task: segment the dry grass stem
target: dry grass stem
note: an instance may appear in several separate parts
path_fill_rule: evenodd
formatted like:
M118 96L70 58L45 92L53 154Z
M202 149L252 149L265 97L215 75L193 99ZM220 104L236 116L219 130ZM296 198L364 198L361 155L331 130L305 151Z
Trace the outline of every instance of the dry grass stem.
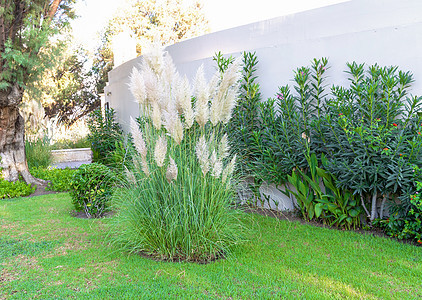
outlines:
M169 183L176 180L177 178L178 171L177 166L175 162L172 157L169 156L169 164L168 168L166 172L166 178Z

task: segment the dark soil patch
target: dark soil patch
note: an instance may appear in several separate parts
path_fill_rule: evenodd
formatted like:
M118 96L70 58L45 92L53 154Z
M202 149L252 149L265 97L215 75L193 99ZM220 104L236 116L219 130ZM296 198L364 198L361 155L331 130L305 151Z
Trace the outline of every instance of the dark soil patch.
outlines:
M300 214L296 211L277 211L264 208L245 206L241 207L243 212L250 213L254 213L291 222L295 222L296 221L302 224L310 225L334 230L344 231L348 231L348 230L335 227L315 221L311 221L309 222L301 218ZM371 227L368 229L358 228L349 230L351 231L362 234L392 239L400 243L409 244L421 247L421 245L412 240L402 240L392 237L388 235L380 228L375 227Z
M72 211L71 214L73 217L83 219L96 219L96 218L88 217L84 211ZM105 212L102 216L98 218L97 219L113 217L111 216L115 215L115 213L114 211L107 211L109 212Z
M188 260L180 258L169 259L163 258L157 254L153 254L145 252L138 252L137 254L142 257L145 258L153 260L159 262L163 262L178 263L183 262L201 264L208 264L214 262L218 260L225 259L225 255L221 254L212 257L208 259L194 259Z
M42 195L53 194L57 193L59 192L46 190L47 186L48 185L37 185L35 192L25 197L33 197Z

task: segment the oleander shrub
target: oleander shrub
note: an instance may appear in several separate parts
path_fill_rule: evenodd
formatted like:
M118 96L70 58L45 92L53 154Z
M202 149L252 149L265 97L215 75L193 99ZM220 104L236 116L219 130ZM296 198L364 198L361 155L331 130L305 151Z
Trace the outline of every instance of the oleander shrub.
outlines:
M72 202L76 211L84 211L88 218L94 218L101 217L109 208L109 201L113 192L115 176L111 170L107 166L97 163L83 165L75 172L70 183L71 194Z
M136 150L131 167L126 170L126 181L125 188L119 189L113 197L113 206L117 212L112 221L112 235L115 243L130 252L142 252L159 259L174 261L209 261L227 255L232 247L241 242L242 225L240 221L241 212L234 209L235 186L236 181L233 175L236 156L230 152L229 141L223 130L231 116L237 97L239 73L239 60L234 61L224 73L217 72L209 84L205 79L202 67L198 70L195 80L192 98L189 82L179 76L169 55L160 52L144 56L141 70L134 69L131 76L130 88L136 100L140 103L143 113L138 121L131 120L131 132Z
M70 183L74 174L76 170L68 168L62 169L54 168L50 168L38 167L36 168L30 168L30 172L34 177L42 179L48 181L48 186L47 184L46 190L61 192L70 191Z
M250 148L254 155L249 156L252 173L256 178L279 185L287 183L296 189L289 189L300 197L299 205L305 219L320 219L324 222L346 228L361 223L357 219L364 214L362 221L374 221L377 217L384 219L386 210L399 219L409 218L409 213L414 205L409 197L416 194L416 182L421 180L420 173L413 171L421 166L422 158L422 121L421 117L422 97L408 95L413 79L411 72L400 71L397 67L366 66L355 62L347 64L350 87L334 86L328 90L325 83L328 66L327 58L313 60L311 67L300 67L294 73L294 89L287 86L280 87L276 97L260 104L257 109L259 123L258 129L252 132L253 138L250 143ZM319 184L324 184L326 193L320 193ZM350 195L347 204L339 195ZM339 213L346 208L346 212Z

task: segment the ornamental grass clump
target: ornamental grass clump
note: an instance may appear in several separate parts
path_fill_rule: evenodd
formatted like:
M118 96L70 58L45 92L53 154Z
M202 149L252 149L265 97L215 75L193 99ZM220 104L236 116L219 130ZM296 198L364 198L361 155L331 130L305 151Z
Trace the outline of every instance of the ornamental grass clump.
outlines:
M133 163L126 171L126 182L124 188L118 190L114 197L114 206L117 211L113 224L115 242L129 252L142 253L161 260L206 262L227 255L232 247L241 241L242 226L239 219L241 212L233 209L236 181L233 175L235 167L236 156L230 153L229 142L223 130L230 118L237 99L239 77L240 61L236 61L223 73L217 72L209 83L205 79L203 68L199 68L194 81L193 97L188 79L179 76L169 54L159 51L149 55L145 55L139 71L134 67L130 80L130 89L141 109L141 116L137 121L131 120L131 132L137 153L132 157Z

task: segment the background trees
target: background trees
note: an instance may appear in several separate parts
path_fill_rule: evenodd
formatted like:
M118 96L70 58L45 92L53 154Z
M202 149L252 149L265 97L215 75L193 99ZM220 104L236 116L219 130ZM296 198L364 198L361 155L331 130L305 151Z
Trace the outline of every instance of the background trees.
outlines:
M0 0L0 126L0 146L1 164L3 176L6 180L16 181L21 174L26 182L35 183L41 183L29 173L25 157L24 146L24 121L19 112L19 105L22 101L23 94L27 85L37 80L46 66L53 61L52 54L55 47L50 38L64 30L70 18L74 17L72 6L75 0L25 0L21 1L7 0Z
M107 81L107 73L113 68L112 40L117 34L126 30L131 31L137 45L137 54L141 55L143 48L155 40L161 41L162 46L204 34L208 31L208 22L205 18L202 12L202 6L199 2L189 5L185 4L183 0L167 0L163 1L151 0L140 1L134 0L129 8L118 11L113 19L110 20L102 35L101 45L98 50L94 62L94 70L98 73L97 89L102 91Z

